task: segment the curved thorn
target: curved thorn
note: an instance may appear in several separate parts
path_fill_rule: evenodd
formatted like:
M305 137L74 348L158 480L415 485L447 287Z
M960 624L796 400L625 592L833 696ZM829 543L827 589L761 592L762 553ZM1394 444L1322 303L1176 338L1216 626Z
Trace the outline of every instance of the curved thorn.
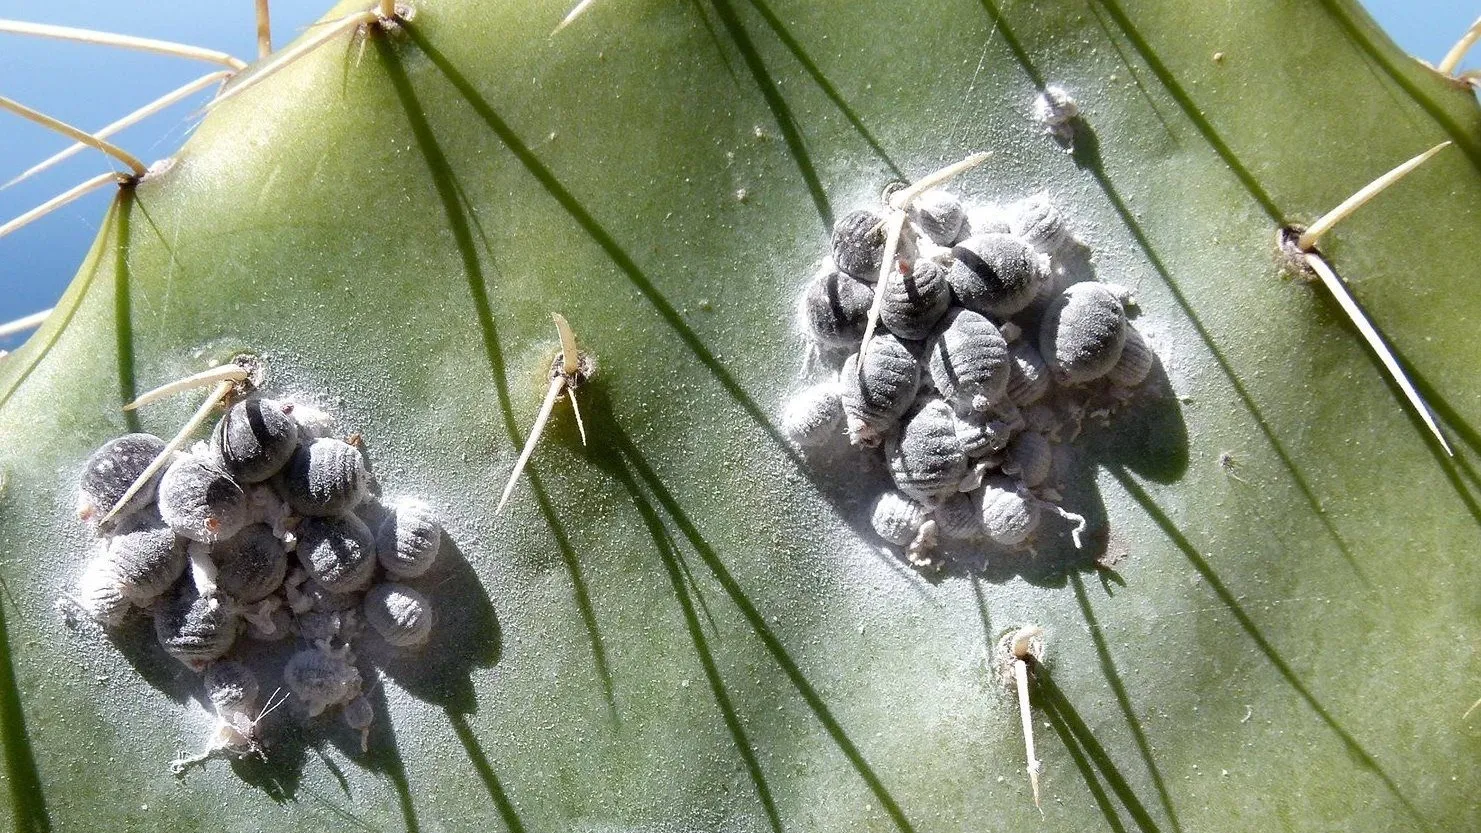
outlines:
M224 81L233 75L231 70L220 70L201 77L170 92L100 129L91 135L98 139L103 139L131 126L197 92L219 81ZM29 169L2 185L0 189L7 188L57 164L89 146L82 142L77 142Z
M1460 39L1446 54L1436 68L1441 74L1452 75L1469 49L1481 38L1481 18L1478 18L1467 30Z
M159 400L176 393L220 382L240 382L250 375L248 369L236 363L230 362L225 364L173 381L142 394L131 402L123 406L123 410L130 411Z
M561 358L562 362L561 371L565 376L570 376L576 373L579 367L579 354L573 332L565 318L556 312L552 314L562 346Z
M208 110L253 87L343 32L380 19L375 9L353 13L325 26L308 38L281 52L257 68L252 74L218 96L206 105Z
M555 402L565 385L567 379L563 376L556 376L551 381L546 395L534 424L502 494L496 509L496 515L501 514L541 435L552 411Z
M981 164L991 157L991 152L984 151L973 154L957 162L942 168L918 180L907 187L893 193L890 197L890 204L892 208L903 210L916 198L926 191L956 176Z
M1389 375L1403 392L1410 405L1424 423L1448 456L1453 457L1454 453L1439 428L1428 406L1412 384L1378 331L1358 305L1345 284L1326 261L1318 253L1306 253L1305 262L1320 278L1383 364Z
M123 181L118 174L110 172L93 177L0 226L0 238L4 236L110 182L121 184Z
M224 52L172 42L77 28L12 20L0 20L0 33L9 33L42 37L131 49L223 64L234 70L240 70L248 66L245 62Z
M45 114L4 96L0 96L0 107L111 155L131 168L135 176L142 177L147 172L147 168L140 160L118 147L80 129Z
M43 324L54 308L49 308L0 325L0 337L5 337L38 327Z
M1311 252L1320 238L1337 223L1351 214L1383 190L1392 185L1440 151L1453 143L1447 140L1399 165L1371 182L1313 223L1299 236L1297 246L1305 252Z
M267 57L272 52L271 37L269 0L255 0L256 36L259 59Z
M581 0L560 22L551 33L552 37L557 34L573 22L593 4L596 0Z

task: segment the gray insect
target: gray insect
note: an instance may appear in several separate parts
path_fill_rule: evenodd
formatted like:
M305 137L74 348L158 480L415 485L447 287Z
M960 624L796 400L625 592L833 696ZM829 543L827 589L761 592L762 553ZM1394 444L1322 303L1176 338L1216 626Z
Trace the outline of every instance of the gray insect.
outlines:
M956 433L965 454L969 459L979 459L998 453L1007 447L1012 435L1011 427L989 412L969 410L957 413Z
M410 578L422 575L433 565L441 545L442 529L430 506L414 498L402 498L392 505L377 533L376 545L377 559L390 576Z
M372 580L377 562L374 538L363 522L353 515L348 514L332 517L305 517L298 530L298 544L296 549L299 560L314 581L324 589L334 593L345 593L364 589Z
M1032 302L1039 287L1048 277L1047 268L1040 255L1023 240L1015 236L997 233L979 233L952 247L951 254L954 259L947 273L947 279L959 304L980 314L1004 317L1013 315L1024 309Z
M966 221L966 213L959 198L945 191L938 189L919 194L909 206L908 213L910 220L936 245L949 248L965 237L965 233L969 228Z
M297 511L305 515L330 516L348 511L361 501L367 492L368 478L363 456L359 448L335 438L321 438L297 448L282 473L283 490L290 504Z
M221 716L238 713L245 714L256 710L260 689L257 677L246 665L234 660L222 660L211 664L204 672L204 685L208 698Z
M327 644L335 639L350 640L357 629L353 614L349 611L335 610L312 610L298 616L294 621L295 630L302 639L315 644L323 643Z
M218 569L216 581L219 590L241 604L251 604L263 600L280 587L287 572L287 555L282 543L267 524L250 524L234 537L213 547L210 554Z
M871 340L861 371L858 354L849 357L840 373L841 399L850 441L855 445L870 447L877 446L884 435L890 431L915 399L920 383L920 369L915 353L892 334L875 335Z
M159 485L158 499L160 515L180 536L210 545L235 535L248 520L248 507L245 493L241 487L220 465L214 457L186 454L176 458L165 471Z
M945 499L932 513L941 534L947 538L959 540L970 540L980 537L984 532L980 512L973 498L968 494L959 492Z
M366 594L363 609L366 620L377 633L390 645L401 648L419 647L427 642L433 625L433 612L430 601L426 596L414 589L401 584L388 582L377 585Z
M302 700L309 717L317 716L329 707L351 701L360 694L362 682L361 675L350 659L348 653L330 652L315 647L296 652L288 661L283 670L283 680L291 693Z
M957 434L957 420L950 406L944 400L932 399L904 421L898 434L890 437L885 448L886 460L897 488L906 495L928 506L934 505L955 490L967 471L969 463Z
M823 346L837 348L851 348L860 342L866 329L869 312L874 300L874 287L837 269L828 262L810 282L802 300L802 316L813 338Z
M1156 357L1143 337L1135 327L1128 325L1126 329L1126 336L1120 358L1107 374L1107 379L1115 385L1124 388L1134 388L1142 384L1149 375Z
M1012 233L1039 251L1052 256L1059 253L1075 240L1074 236L1060 210L1043 194L1036 194L1009 207L1009 214Z
M240 619L218 594L201 595L188 573L166 595L157 609L154 622L157 639L166 652L193 670L198 672L227 653L234 643L240 627Z
M900 269L891 269L880 286L880 320L889 331L901 339L922 340L928 338L950 305L951 290L946 278L946 269L929 259L916 260L908 274Z
M1079 107L1077 101L1063 88L1057 85L1049 85L1036 97L1033 103L1034 118L1044 127L1046 132L1063 145L1068 145L1073 139L1075 128L1075 121L1079 115Z
M213 449L219 454L225 468L239 483L248 484L260 482L277 473L293 455L298 443L298 424L291 416L292 407L267 398L251 397L234 404L218 423L212 438Z
M126 493L135 481L165 448L165 441L153 435L144 433L132 433L110 440L90 455L81 475L77 513L80 519L89 521L107 514ZM157 477L133 496L124 511L133 511L147 505L155 499L157 481Z
M144 605L168 590L183 573L187 560L184 547L172 528L159 517L157 512L151 510L139 513L126 522L121 532L111 537L108 543L107 558L113 562L118 575L120 591L134 603Z
M833 260L840 270L858 279L872 282L878 279L886 243L882 217L868 210L854 210L845 215L835 224L831 237Z
M363 695L359 695L343 706L341 716L346 725L360 733L362 754L368 752L369 729L373 725L375 716L373 707L369 700Z
M122 592L123 578L116 563L105 552L91 561L83 573L74 592L67 597L72 603L97 624L106 628L118 627L123 622L132 606L127 596Z
M1007 345L997 327L984 316L967 309L953 309L944 320L941 330L928 346L927 364L932 383L942 396L962 409L984 411L1004 398L1010 374Z
M1007 398L1020 408L1029 406L1043 397L1049 389L1051 382L1049 370L1043 358L1035 346L1027 340L1020 340L1012 344L1009 349L1009 378L1006 390Z
M929 517L928 511L925 507L898 491L891 490L883 493L877 498L871 513L871 525L878 536L889 543L902 546L910 543L916 536L921 526Z
M1033 431L1026 431L1016 435L1006 450L1006 459L1001 468L1005 474L1014 475L1028 488L1036 488L1044 484L1049 478L1052 471L1053 459L1053 446L1044 435Z
M1041 518L1041 502L1035 498L1015 479L1001 475L991 475L985 478L981 489L974 494L974 501L979 511L982 526L987 536L994 542L1007 547L1017 547L1025 543L1037 529Z
M1112 291L1097 282L1082 282L1070 286L1051 303L1041 322L1039 340L1041 353L1056 380L1063 384L1082 384L1105 376L1121 357L1128 327L1123 306Z

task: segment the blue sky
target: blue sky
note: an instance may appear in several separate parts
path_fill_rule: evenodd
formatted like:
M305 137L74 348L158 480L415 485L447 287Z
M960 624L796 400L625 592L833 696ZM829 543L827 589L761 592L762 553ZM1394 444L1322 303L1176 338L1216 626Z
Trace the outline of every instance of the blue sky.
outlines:
M88 130L96 128L211 70L208 64L100 47L0 35L0 92ZM0 17L91 28L209 46L249 59L255 54L254 25L250 0L204 3L152 2L145 0L0 0ZM94 237L109 198L106 188L0 240L0 323L53 305L71 278ZM1436 62L1481 12L1481 5L1452 0L1367 0L1369 10L1403 48ZM96 154L88 153L0 192L0 223L101 171ZM206 92L118 135L119 142L147 162L168 155L183 140ZM63 139L27 122L0 112L0 181L6 180L66 145ZM323 12L329 0L272 0L273 26L276 41L285 43ZM0 349L14 348L23 337L0 339ZM1464 66L1481 66L1480 46Z

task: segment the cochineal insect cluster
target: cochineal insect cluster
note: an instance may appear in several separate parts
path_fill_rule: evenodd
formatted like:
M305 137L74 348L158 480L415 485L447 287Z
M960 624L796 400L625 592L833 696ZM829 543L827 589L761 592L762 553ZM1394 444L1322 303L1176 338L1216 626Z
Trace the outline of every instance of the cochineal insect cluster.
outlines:
M435 622L429 589L417 585L442 548L442 528L428 504L411 497L382 504L358 434L342 439L330 414L310 405L272 399L246 387L229 400L209 439L174 454L152 475L146 471L168 447L161 438L137 432L110 440L90 455L80 479L78 514L95 535L94 552L62 607L83 614L119 638L129 616L149 616L163 652L202 675L205 699L214 707L219 721L206 755L260 753L258 720L276 704L261 702L258 677L270 657L290 709L306 720L335 710L366 744L374 716L358 654L368 639L385 643L371 653L393 656L425 645Z
M857 453L876 455L895 487L873 498L871 523L876 534L920 565L939 564L944 541L1002 551L1031 551L1046 512L1070 521L1075 546L1080 548L1086 521L1062 505L1063 446L1077 438L1087 417L1109 421L1147 380L1157 358L1127 316L1135 304L1129 289L1093 280L1078 280L1067 262L1083 263L1088 252L1059 208L1042 193L1005 206L988 203L970 205L959 196L937 188L920 193L903 205L887 196L883 210L855 209L838 221L831 234L831 250L799 299L801 326L812 343L817 380L791 397L782 415L782 428L805 453L823 456L846 443ZM899 222L898 239L885 230Z

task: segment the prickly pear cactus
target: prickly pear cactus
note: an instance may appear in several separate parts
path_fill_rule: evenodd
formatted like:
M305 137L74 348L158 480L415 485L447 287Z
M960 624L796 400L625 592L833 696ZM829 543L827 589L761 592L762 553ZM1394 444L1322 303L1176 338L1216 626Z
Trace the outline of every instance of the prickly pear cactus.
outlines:
M1352 2L1279 0L1197 6L1171 0L811 4L748 0L655 4L605 0L557 36L550 4L417 0L409 25L346 34L210 112L172 165L120 194L57 312L24 348L0 362L0 569L4 580L0 715L8 823L13 829L304 830L961 830L1474 829L1481 821L1478 728L1461 715L1481 693L1474 549L1480 527L1475 253L1481 245L1481 117L1474 98L1397 51ZM1132 420L1081 439L1085 475L1070 499L1100 527L1112 569L1046 557L939 575L915 571L867 529L868 497L806 464L774 427L806 349L791 312L838 215L876 202L885 181L915 177L980 149L994 155L958 183L1009 200L1047 190L1094 252L1097 275L1138 290L1172 392ZM104 637L66 624L52 606L76 577L89 543L73 512L76 476L90 450L128 429L171 435L194 407L188 396L123 414L135 393L244 351L266 358L275 388L321 396L369 444L379 478L434 505L465 564L451 589L473 614L441 620L461 649L380 686L369 753L308 729L254 758L174 778L166 765L211 728L194 673L158 653L146 632ZM1274 242L1283 223L1310 221L1393 164L1448 138L1451 148L1327 236L1322 248L1404 360L1457 450L1452 460L1427 435L1323 287L1283 275ZM559 409L504 514L492 509L542 399L556 343L549 312L563 312L599 367L582 400L588 446ZM1029 796L1016 705L987 660L1001 632L1026 623L1044 627L1049 651L1031 690L1044 792L1042 818ZM1051 82L1074 91L1082 120L1068 154L1030 119L1033 96Z

